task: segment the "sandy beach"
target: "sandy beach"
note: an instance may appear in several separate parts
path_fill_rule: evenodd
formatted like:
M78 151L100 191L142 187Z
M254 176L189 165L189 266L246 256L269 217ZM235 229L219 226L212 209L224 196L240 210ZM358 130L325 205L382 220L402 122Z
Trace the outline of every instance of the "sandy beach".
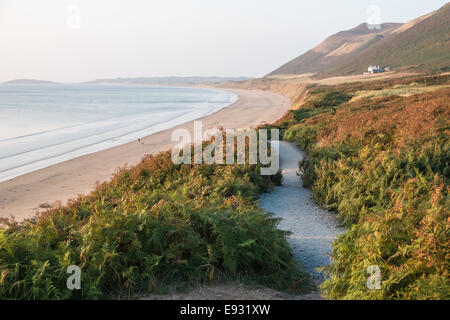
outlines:
M184 128L193 131L193 121L188 123L148 136L142 139L143 144L133 142L98 152L83 156L17 177L13 179L0 183L0 217L8 217L13 216L19 221L31 216L39 210L41 204L51 204L57 201L65 202L82 194L88 194L95 186L97 182L103 182L109 180L116 170L126 164L131 165L136 165L145 154L154 154L170 149L176 142L171 141L171 132L177 128ZM247 128L265 123L270 123L283 116L290 108L290 100L283 96L262 91L235 89L224 89L235 93L240 97L233 105L226 107L215 113L201 119L203 123L203 130L220 127L229 128Z

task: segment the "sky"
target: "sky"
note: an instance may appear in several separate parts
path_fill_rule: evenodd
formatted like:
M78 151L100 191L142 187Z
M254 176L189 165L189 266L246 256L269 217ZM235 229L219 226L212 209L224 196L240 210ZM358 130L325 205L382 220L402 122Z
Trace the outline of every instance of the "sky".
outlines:
M0 0L0 82L20 78L73 82L86 81L101 78L171 76L238 76L261 77L318 44L327 37L339 31L350 29L364 22L405 22L442 7L448 1L430 0L313 0L90 0Z

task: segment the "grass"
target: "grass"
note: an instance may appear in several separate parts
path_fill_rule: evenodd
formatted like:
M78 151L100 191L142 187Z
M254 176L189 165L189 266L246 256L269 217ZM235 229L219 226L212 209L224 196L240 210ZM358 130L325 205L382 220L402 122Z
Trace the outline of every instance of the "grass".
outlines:
M404 79L320 87L311 92L311 96L302 108L283 119L284 139L295 143L308 152L308 158L300 164L305 186L312 188L315 201L323 207L336 213L341 224L347 227L347 231L333 243L332 263L325 270L328 279L321 285L322 292L330 299L450 299L450 283L449 279L450 261L450 171L449 167L450 153L449 131L450 127L450 93L448 76L419 77L414 80ZM337 105L324 98L324 92L337 92L347 96L357 96L361 90L379 92L397 90L410 90L419 87L424 90L411 96L383 95L366 96L356 100L345 99ZM367 289L367 266L378 265L382 272L381 290ZM439 89L432 85L443 85Z
M169 151L155 156L146 156L136 167L120 169L111 181L100 185L90 194L71 201L67 206L55 207L33 218L20 223L4 219L0 231L0 299L87 299L131 297L139 293L164 293L169 287L181 290L203 283L220 282L231 280L248 281L291 292L302 292L308 287L308 277L299 267L286 240L287 233L277 229L278 219L258 208L257 200L259 193L268 191L281 180L279 174L269 177L260 175L260 165L175 165L171 160ZM67 290L67 268L70 264L81 267L81 290Z
M362 98L366 98L383 97L395 95L402 96L406 96L419 94L432 91L438 90L444 88L448 88L448 85L444 86L418 86L418 83L412 82L410 86L404 85L395 85L394 87L381 90L375 90L357 91L353 97L353 100L357 100Z

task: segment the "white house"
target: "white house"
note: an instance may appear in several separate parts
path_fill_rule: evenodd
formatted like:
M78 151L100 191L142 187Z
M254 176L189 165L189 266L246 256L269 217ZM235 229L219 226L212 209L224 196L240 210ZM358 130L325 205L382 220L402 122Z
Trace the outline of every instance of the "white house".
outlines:
M371 64L368 68L368 73L371 74L377 73L381 73L386 71L384 67L376 66L372 66Z

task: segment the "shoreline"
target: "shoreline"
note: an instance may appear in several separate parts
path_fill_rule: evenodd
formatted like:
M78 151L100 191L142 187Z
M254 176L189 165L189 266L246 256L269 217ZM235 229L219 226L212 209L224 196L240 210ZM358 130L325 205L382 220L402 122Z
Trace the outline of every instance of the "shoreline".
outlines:
M100 129L112 119L108 118L91 122L72 124L68 124L64 127L57 127L35 133L26 133L0 139L0 149L4 147L11 150L17 149L20 151L6 152L6 156L0 156L0 183L65 161L125 144L164 130L169 129L212 114L227 106L234 104L238 98L236 94L212 88L193 88L199 92L205 91L219 95L226 95L227 97L207 108L191 108L189 112L178 113L168 118L166 112L158 112L151 114L127 114L117 118L125 122L127 127L140 123L140 125L130 130L118 131L110 125L110 129L106 131L102 130L93 132L89 135L83 135L84 130ZM54 135L50 144L44 144L40 146L41 140L35 141L38 145L31 148L21 148L12 141L20 141L27 144L27 139L43 134L43 140L51 141L47 135L54 131ZM66 135L65 129L76 128L76 133L68 140L59 140L56 133ZM116 125L118 130L123 127L123 123L116 120ZM140 86L143 90L151 89L155 86ZM178 87L164 87L168 89L187 89ZM119 92L125 87L119 85ZM162 116L166 119L155 120ZM89 142L78 142L93 139ZM95 128L90 123L96 123ZM143 121L139 119L143 115ZM64 151L58 150L63 147Z
M75 198L79 195L88 195L95 187L97 182L109 181L118 168L139 163L143 156L147 154L154 154L171 149L177 143L170 140L171 131L180 128L188 129L192 134L194 121L203 121L204 130L217 127L241 129L272 122L282 117L290 108L290 102L287 97L280 95L257 90L234 89L214 87L214 89L231 92L237 95L238 99L231 105L225 107L211 114L183 124L152 134L141 139L143 143L131 142L107 149L78 157L41 169L34 171L0 183L0 217L7 217L14 216L17 221L29 218L38 212L41 204L50 204L58 202L64 205L69 200ZM44 210L48 206L42 206Z

